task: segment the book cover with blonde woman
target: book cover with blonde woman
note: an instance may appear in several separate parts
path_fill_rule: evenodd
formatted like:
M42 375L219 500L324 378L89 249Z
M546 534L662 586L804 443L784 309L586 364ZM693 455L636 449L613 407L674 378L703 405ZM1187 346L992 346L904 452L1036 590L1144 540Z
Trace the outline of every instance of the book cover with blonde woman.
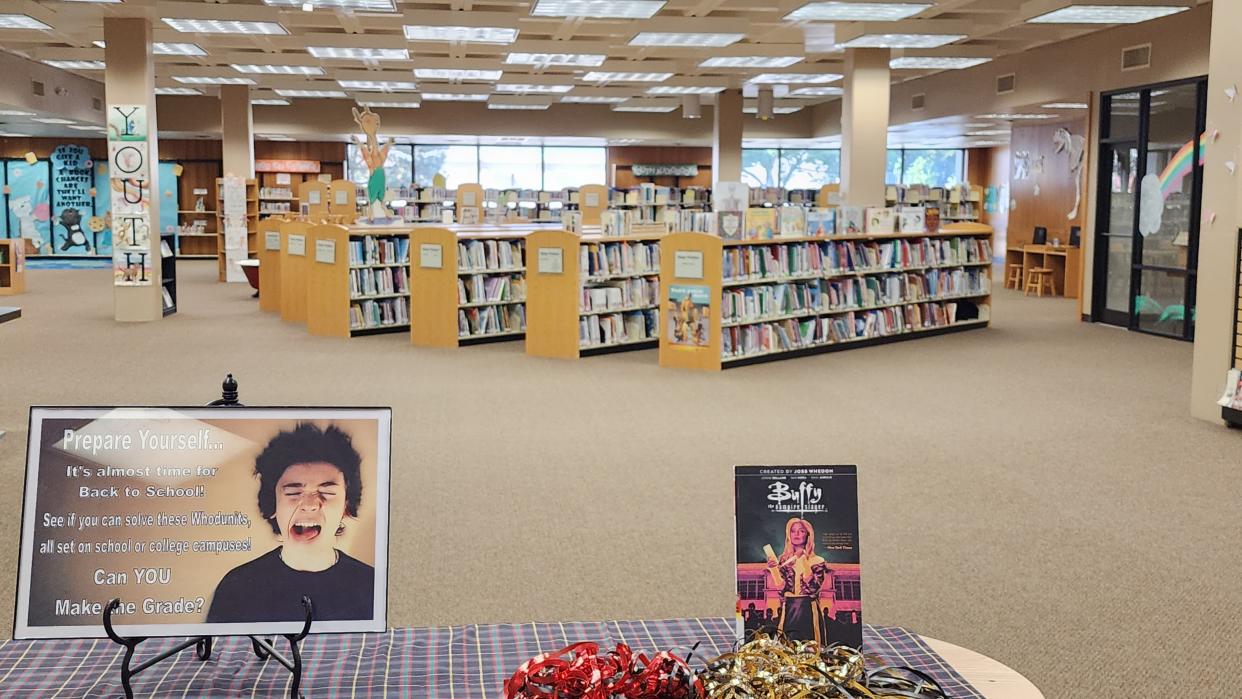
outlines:
M735 488L737 598L736 613L738 638L743 640L756 632L780 633L792 640L814 640L824 644L841 643L857 648L862 643L862 624L856 466L735 466Z

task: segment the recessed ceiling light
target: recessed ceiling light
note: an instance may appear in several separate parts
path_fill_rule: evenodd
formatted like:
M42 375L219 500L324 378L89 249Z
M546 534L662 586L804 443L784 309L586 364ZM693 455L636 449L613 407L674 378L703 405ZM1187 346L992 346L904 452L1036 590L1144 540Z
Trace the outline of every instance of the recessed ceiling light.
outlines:
M103 70L107 67L103 61L87 60L43 60L42 63L57 68L69 70Z
M801 61L803 57L795 56L718 56L706 59L699 63L700 67L756 68L774 68L787 67Z
M525 84L513 84L497 84L494 89L499 92L520 93L564 93L573 89L572 85Z
M547 110L550 106L546 104L520 104L492 103L488 102L488 109L501 110Z
M984 119L1009 120L1032 120L1056 118L1058 115L1050 114L1036 114L1014 113L998 113L994 114L989 114L977 115L977 118Z
M504 71L496 70L456 69L416 68L413 72L416 77L423 79L457 80L466 81L483 81L488 82L500 79Z
M290 105L290 101L286 99L268 98L259 98L257 99L251 99L249 103L253 106L286 106Z
M1052 103L1042 104L1040 108L1051 109L1074 109L1079 110L1084 109L1088 109L1089 105L1085 103L1071 102L1054 102Z
M606 104L614 104L627 101L630 98L619 96L599 96L577 95L567 95L561 98L561 102L569 103Z
M231 64L232 68L242 73L257 74L309 75L322 75L326 72L318 66L284 65L252 64Z
M360 100L356 103L360 106L378 108L420 108L421 103L417 101L398 101L392 102L368 100Z
M0 14L0 29L19 29L42 30L51 30L50 26L25 14L9 13Z
M898 33L890 34L877 33L861 35L839 45L844 48L932 48L946 45L965 38L965 34L938 34Z
M606 55L598 54L552 53L509 53L505 60L505 64L541 65L590 66L600 66L606 59Z
M486 101L489 95L485 93L444 93L424 92L419 96L425 101L464 101L468 102L477 101Z
M280 24L275 22L230 20L175 18L162 18L163 22L177 31L187 33L244 34L277 35L287 35L288 31Z
M345 98L349 96L344 91L334 90L298 89L276 89L275 93L283 97L300 98Z
M754 76L747 81L751 83L762 84L785 84L808 83L826 83L833 82L842 78L842 74L828 73L815 74L801 73L763 73Z
M32 117L31 121L48 124L67 125L76 123L75 121L67 119L51 117Z
M835 96L842 95L844 91L842 87L805 87L790 91L786 96L789 97L814 97Z
M890 69L914 69L943 70L964 69L990 62L992 58L978 57L926 57L905 56L890 59Z
M256 85L255 81L249 78L235 77L193 76L173 76L173 80L185 84L203 84L226 85Z
M377 60L407 60L409 56L407 49L356 47L336 47L312 46L306 48L308 53L317 58L342 59Z
M555 17L611 18L632 19L646 19L652 17L666 4L664 0L537 0L531 12L531 16Z
M739 33L703 33L681 32L640 32L629 41L629 45L636 46L691 47L723 47L744 39L745 34Z
M519 30L514 28L499 27L441 26L427 25L404 25L405 37L411 41L453 41L467 43L511 44L516 41Z
M1184 6L1138 5L1095 4L1070 4L1065 7L1028 19L1027 23L1070 24L1130 24L1143 22L1178 13L1190 9Z
M342 88L351 90L376 91L390 92L396 90L403 90L412 91L417 89L417 83L408 81L382 81L360 80L338 80L337 82Z
M194 88L184 87L156 87L153 94L160 95L203 95L202 91Z
M0 109L0 116L14 116L18 117L32 116L36 113L17 110Z
M590 71L581 78L586 81L597 82L662 82L673 76L673 72L624 72Z
M648 88L645 93L650 94L678 95L695 94L701 95L705 94L715 94L721 92L727 88L721 87L689 86L669 86L665 85Z
M791 106L778 106L773 108L773 114L790 114L801 110L803 107ZM749 114L758 114L758 106L754 107L744 107L742 112Z
M664 106L646 105L634 105L618 104L611 107L612 111L631 112L665 113L674 111L678 107L675 105Z
M394 12L395 8L392 0L263 0L264 3L270 6L295 7L300 7L305 11L308 4L311 10L316 9L342 9L369 12Z
M208 55L206 51L196 44L192 43L172 42L154 42L152 45L152 53L155 55L173 55L196 56L203 56ZM99 48L106 48L106 43L100 39L92 43Z
M809 3L785 15L784 19L794 21L894 21L908 18L933 6L931 3L879 2L864 2L827 1Z

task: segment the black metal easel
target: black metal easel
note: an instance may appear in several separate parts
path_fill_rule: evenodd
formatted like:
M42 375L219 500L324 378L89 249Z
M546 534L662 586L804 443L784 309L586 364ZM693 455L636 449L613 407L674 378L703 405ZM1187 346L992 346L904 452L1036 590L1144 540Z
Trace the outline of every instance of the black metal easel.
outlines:
M136 665L132 664L136 648L149 637L125 638L116 633L112 621L112 615L120 606L121 602L118 598L112 600L106 607L103 614L103 625L106 633L113 642L125 647L126 651L121 666L121 681L126 699L134 699L134 694L131 682L133 677L162 661L194 645L197 657L201 662L210 659L214 640L210 635L191 638L156 656ZM304 595L301 600L305 613L304 625L299 633L281 634L288 641L290 649L288 658L274 647L275 637L269 639L253 635L249 636L254 654L263 662L273 657L292 673L292 681L289 688L289 699L301 699L300 688L303 672L303 666L299 644L309 633L313 619L313 606L311 598ZM238 401L238 384L231 373L223 381L221 398L210 403L210 407L235 407L243 405Z

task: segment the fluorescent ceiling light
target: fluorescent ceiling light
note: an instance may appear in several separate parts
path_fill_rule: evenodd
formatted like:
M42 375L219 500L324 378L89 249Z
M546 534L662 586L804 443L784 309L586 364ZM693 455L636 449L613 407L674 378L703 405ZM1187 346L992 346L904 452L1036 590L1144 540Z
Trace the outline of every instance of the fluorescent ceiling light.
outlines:
M835 96L842 95L844 91L842 87L805 87L790 91L786 96L789 97L814 97Z
M1054 102L1052 103L1042 104L1040 108L1051 109L1088 109L1089 105L1085 103L1069 102Z
M486 101L489 95L485 93L444 93L424 92L419 96L425 101L464 101L468 102L475 101Z
M288 31L280 24L275 22L230 20L202 19L162 18L163 22L178 32L191 33L279 35L287 35Z
M785 15L784 19L794 21L894 21L908 18L933 6L931 3L882 2L863 2L828 1L809 3Z
M414 90L418 88L416 82L402 81L381 81L359 80L336 80L340 87L351 90L376 91L381 91L388 92L396 90Z
M67 127L74 130L87 131L103 131L106 129L104 127L95 125L80 125L74 124Z
M363 47L336 47L312 46L306 48L307 52L317 58L342 59L377 60L407 60L409 56L406 49L375 48Z
M523 84L497 84L494 89L499 92L520 93L564 93L573 89L572 85Z
M368 100L360 100L357 102L360 106L378 108L420 108L421 103L417 101L401 101L391 102Z
M306 10L305 5L310 5L312 9L343 9L368 12L394 12L395 8L392 0L262 0L268 6L299 7Z
M287 135L273 134L257 134L256 137L260 139L274 141L294 141L297 140Z
M260 98L258 99L251 99L249 103L253 106L286 106L290 105L290 101L286 99L264 98Z
M980 131L968 132L967 135L972 136L986 136L1009 135L1009 130L984 130Z
M659 95L714 94L721 92L727 88L721 87L681 86L657 86L646 89L647 94Z
M50 26L25 14L7 13L2 13L0 16L0 29L20 29L43 30L51 30Z
M567 95L561 98L561 102L570 103L577 103L614 104L627 101L630 98L619 96L598 96L576 95Z
M504 72L500 70L452 69L416 68L413 72L416 77L422 79L432 79L491 82L500 79Z
M62 125L75 124L76 122L72 120L52 117L32 117L31 121L48 124L55 124Z
M965 34L930 34L908 33L878 34L864 34L839 45L844 48L932 48L946 45L965 38Z
M787 67L801 61L803 57L797 56L718 56L706 59L699 63L700 67L756 68L776 68Z
M773 108L773 114L790 114L801 110L803 107L791 106L778 106ZM758 114L758 106L755 107L744 107L742 112L749 114Z
M453 41L467 43L511 44L515 42L519 33L518 29L503 27L438 26L428 25L404 25L405 37L411 41Z
M23 138L28 138L33 137L29 134L0 131L0 137Z
M1130 24L1143 22L1179 13L1190 8L1183 6L1092 4L1072 4L1062 8L1027 20L1028 23L1065 24Z
M102 4L109 3L113 4L121 2L123 0L63 0L67 2L92 3L97 3Z
M22 117L29 116L33 116L36 113L17 110L0 109L0 116L15 116Z
M196 56L203 56L208 55L206 51L196 44L192 43L170 42L154 42L152 45L152 53L155 55L173 55ZM97 40L92 43L99 48L106 48L105 42L101 40Z
M691 47L723 47L744 39L745 34L739 33L702 33L680 32L640 32L629 41L629 45L634 46Z
M104 70L106 66L103 61L87 60L43 60L42 63L53 67L70 70Z
M276 89L275 93L283 97L300 98L344 98L349 96L344 91L334 90L298 89Z
M488 102L488 109L501 110L547 110L550 106L546 104L518 104L492 103Z
M636 19L647 19L655 15L665 4L665 0L537 0L530 14L537 17L570 17Z
M582 79L587 81L598 82L661 82L668 79L675 74L671 72L622 72L592 71L585 74Z
M629 112L638 112L665 113L674 111L678 107L675 105L664 106L642 105L632 105L618 104L611 107L612 111Z
M172 80L185 84L203 84L226 85L256 85L255 81L249 78L235 77L195 76L174 76Z
M828 73L817 74L799 73L764 73L753 76L747 82L758 84L784 84L807 83L826 83L833 82L842 78L842 74Z
M964 69L990 62L992 58L978 57L930 57L904 56L890 59L890 69L914 69L945 70Z
M194 88L184 87L156 87L153 94L160 95L203 95L202 91Z
M505 64L541 65L590 66L600 66L606 59L606 55L598 54L552 53L509 53L505 60Z
M309 75L324 75L325 71L317 66L285 65L251 64L231 64L232 68L242 73L257 74Z
M1058 115L1050 114L1035 114L1013 113L999 113L995 114L991 114L977 115L977 118L984 119L1011 120L1032 120L1056 118Z

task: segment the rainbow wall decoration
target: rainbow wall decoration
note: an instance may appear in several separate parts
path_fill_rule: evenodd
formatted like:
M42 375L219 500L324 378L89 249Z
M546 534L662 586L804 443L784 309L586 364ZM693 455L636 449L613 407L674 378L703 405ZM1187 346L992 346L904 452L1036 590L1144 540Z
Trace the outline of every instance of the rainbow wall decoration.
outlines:
M1166 200L1174 190L1180 190L1183 179L1193 171L1193 164L1194 142L1192 139L1182 146L1173 156L1159 176L1159 180L1162 194ZM1208 140L1208 136L1206 132L1199 137L1199 165L1204 163L1206 147Z

